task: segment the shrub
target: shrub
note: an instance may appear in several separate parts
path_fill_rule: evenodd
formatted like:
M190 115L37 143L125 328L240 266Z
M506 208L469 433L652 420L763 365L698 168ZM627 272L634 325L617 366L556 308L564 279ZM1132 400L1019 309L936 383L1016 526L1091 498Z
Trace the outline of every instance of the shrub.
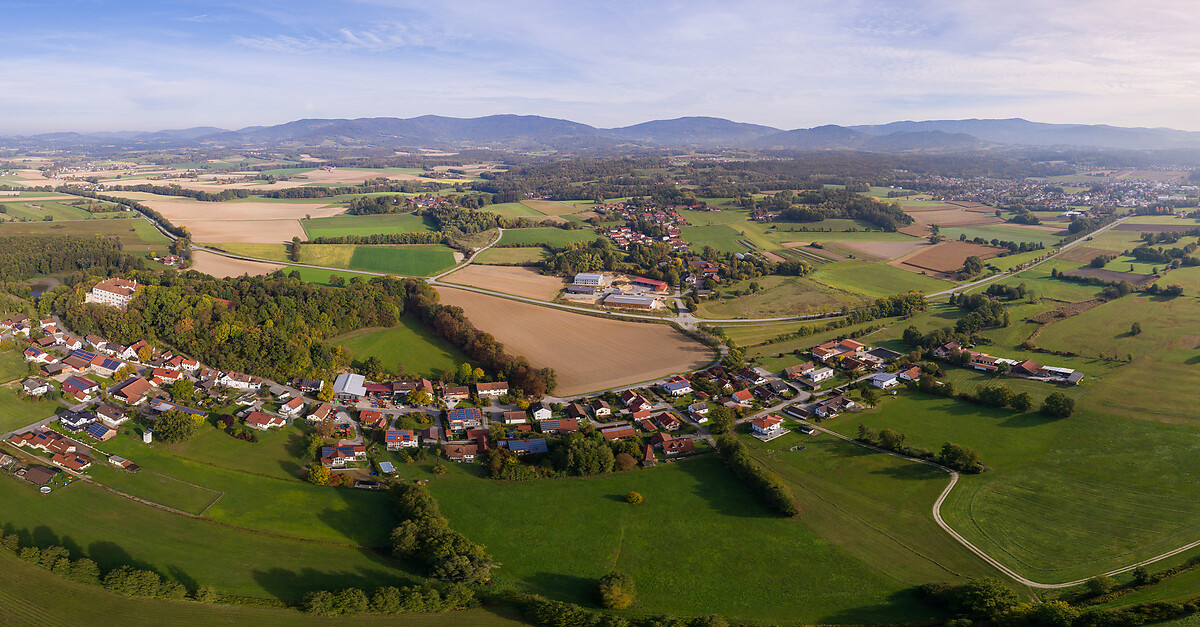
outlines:
M623 471L627 471L632 469L636 466L637 462L633 457L627 453L620 453L615 458L615 465L618 470Z
M201 585L192 593L192 599L197 602L204 603L216 603L220 600L220 596L214 587L206 585Z
M636 505L642 503L644 499L642 495L638 492L634 491L630 491L625 495L625 499L627 503Z
M600 604L607 609L626 609L634 603L635 597L635 590L632 578L627 574L614 571L600 579L598 589Z

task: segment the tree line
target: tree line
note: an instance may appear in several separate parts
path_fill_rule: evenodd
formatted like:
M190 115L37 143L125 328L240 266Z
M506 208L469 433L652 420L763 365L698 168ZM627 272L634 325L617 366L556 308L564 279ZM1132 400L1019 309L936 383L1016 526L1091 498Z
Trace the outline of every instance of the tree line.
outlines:
M78 271L104 275L145 269L145 260L123 252L120 240L116 237L86 237L66 235L22 235L0 237L0 283L23 281L36 276Z

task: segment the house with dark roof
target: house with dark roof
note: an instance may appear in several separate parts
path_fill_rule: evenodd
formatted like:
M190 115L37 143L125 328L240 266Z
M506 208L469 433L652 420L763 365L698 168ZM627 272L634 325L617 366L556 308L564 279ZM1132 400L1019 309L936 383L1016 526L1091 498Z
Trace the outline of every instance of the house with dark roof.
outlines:
M99 390L99 385L93 381L85 377L72 376L65 380L62 385L62 393L79 401L86 401L93 397Z
M30 377L22 380L22 391L26 394L32 396L41 396L50 392L53 388L51 384L47 381L39 378Z
M73 411L69 410L59 414L58 419L63 428L73 433L77 433L87 428L87 426L96 422L97 418L93 412L85 410Z
M85 427L84 432L100 441L106 441L117 436L117 431L101 422L92 422Z
M476 383L476 388L477 394L481 397L498 397L508 394L509 390L509 383L505 381L503 382L486 382Z
M568 433L578 431L578 420L569 418L567 419L555 419L540 421L539 426L542 433L553 434Z
M124 411L106 403L102 403L97 407L96 412L97 417L105 424L115 429L128 420L129 418L128 414Z
M625 424L606 428L600 430L601 435L606 439L611 441L636 436L636 432L632 426Z
M543 438L533 438L529 439L513 439L501 440L498 444L500 448L509 450L519 456L530 454L543 454L548 452L547 441Z

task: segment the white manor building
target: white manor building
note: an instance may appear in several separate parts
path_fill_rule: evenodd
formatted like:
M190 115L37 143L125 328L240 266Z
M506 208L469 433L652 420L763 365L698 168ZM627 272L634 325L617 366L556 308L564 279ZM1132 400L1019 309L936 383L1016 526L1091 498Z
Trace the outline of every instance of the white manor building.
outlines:
M611 281L610 277L604 274L598 273L577 273L573 281L575 285L594 286L607 286Z
M135 293L138 287L137 282L118 278L110 278L96 284L85 296L85 303L98 303L118 307L123 309L127 307L129 301Z

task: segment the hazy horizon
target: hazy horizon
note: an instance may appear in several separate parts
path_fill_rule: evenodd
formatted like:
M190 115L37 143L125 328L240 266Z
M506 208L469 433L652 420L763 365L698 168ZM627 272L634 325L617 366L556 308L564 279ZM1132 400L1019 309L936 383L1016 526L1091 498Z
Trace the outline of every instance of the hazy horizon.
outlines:
M1177 2L1006 3L1001 7L946 1L878 2L612 2L582 6L530 1L511 3L501 9L490 3L458 2L436 7L414 2L367 0L337 3L287 2L179 2L148 6L114 2L43 2L5 8L7 53L0 63L0 134L144 131L210 126L233 129L311 118L412 117L428 114L470 118L504 113L562 118L604 128L689 116L708 116L787 129L914 120L1017 117L1042 122L1200 130L1200 42L1194 39L1200 16Z

